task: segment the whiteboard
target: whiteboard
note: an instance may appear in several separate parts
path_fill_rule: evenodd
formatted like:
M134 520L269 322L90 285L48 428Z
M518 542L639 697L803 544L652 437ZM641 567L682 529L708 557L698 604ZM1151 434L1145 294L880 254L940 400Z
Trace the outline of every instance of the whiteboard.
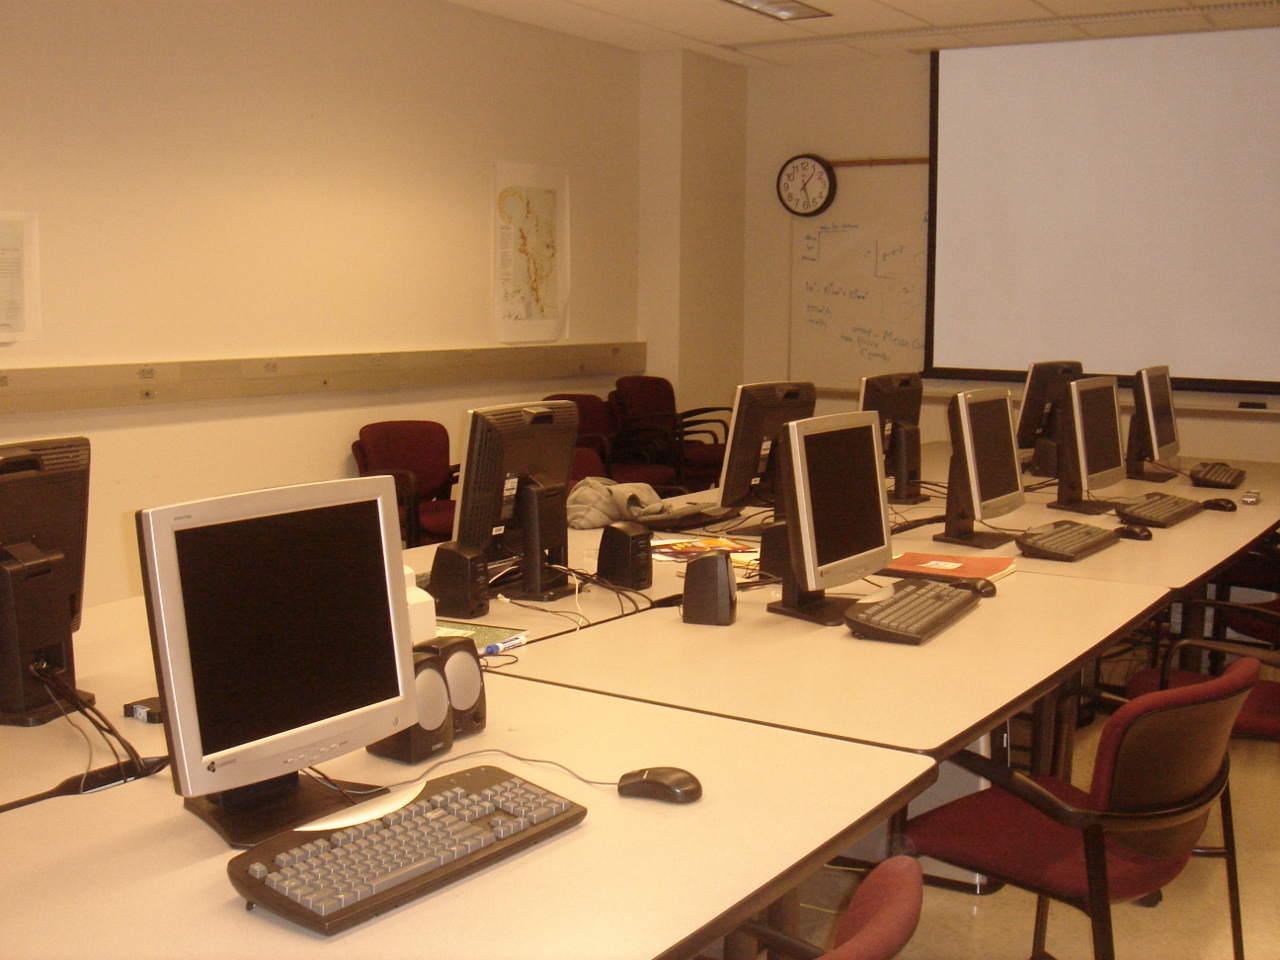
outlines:
M820 387L855 390L863 376L923 369L927 256L928 164L838 168L837 199L821 217L794 218L792 229L789 378L812 381Z

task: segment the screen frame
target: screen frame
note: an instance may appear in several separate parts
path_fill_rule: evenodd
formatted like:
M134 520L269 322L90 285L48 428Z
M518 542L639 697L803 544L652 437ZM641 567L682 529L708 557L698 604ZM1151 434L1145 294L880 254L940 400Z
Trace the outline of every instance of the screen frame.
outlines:
M879 416L875 411L857 411L829 415L788 422L786 430L790 453L791 475L787 480L793 485L797 508L794 516L788 514L787 523L796 526L802 562L795 574L808 590L824 590L846 585L882 570L892 560L893 552L883 466ZM867 429L872 437L881 535L881 543L875 547L824 565L818 564L810 481L804 443L805 437L852 429Z
M394 480L389 475L329 481L254 491L138 511L137 523L157 680L164 703L166 731L176 792L185 797L197 797L267 781L358 749L417 723L417 700ZM377 504L398 689L396 696L298 727L212 753L205 753L201 740L175 532L181 530L281 514L369 501Z
M728 436L717 488L720 506L729 507L746 505L759 495L760 483L770 472L768 464L773 463L775 479L780 470L777 460L777 446L782 436L781 426L776 437L760 437L761 443L772 440L764 472L756 472L754 465L745 491L731 489L730 483L747 474L741 463L758 465L760 456L759 445L748 456L740 448L745 441L757 438L746 435L746 430L758 424L764 426L770 411L791 404L807 405L809 413L796 419L811 418L816 400L816 387L812 381L766 381L737 385L728 428ZM746 404L757 404L753 423L745 425L744 408ZM769 495L775 502L779 498L777 488L769 490ZM798 394L793 401L784 395L791 390Z
M1135 378L1141 380L1145 410L1137 411L1145 415L1150 438L1152 456L1153 460L1167 459L1180 453L1180 443L1171 377L1167 366L1159 365L1144 368L1138 371ZM1170 425L1174 439L1163 446L1159 445L1159 422L1153 397L1153 384L1157 381L1161 381L1168 396L1170 413Z
M1020 459L1018 453L1016 426L1013 418L1011 392L1006 388L992 387L960 392L956 394L974 515L975 520L987 520L1005 515L1025 505L1025 490L1022 483ZM982 500L970 405L1003 401L1009 426L1010 455L1017 481L1017 490L986 500Z
M1088 492L1114 485L1126 477L1125 455L1120 424L1119 403L1117 389L1117 378L1113 376L1093 376L1074 381L1070 384L1071 414L1075 430L1076 455L1078 459L1082 492ZM1081 392L1108 390L1110 393L1114 415L1116 445L1119 453L1119 464L1093 473L1089 473L1088 437L1084 422Z

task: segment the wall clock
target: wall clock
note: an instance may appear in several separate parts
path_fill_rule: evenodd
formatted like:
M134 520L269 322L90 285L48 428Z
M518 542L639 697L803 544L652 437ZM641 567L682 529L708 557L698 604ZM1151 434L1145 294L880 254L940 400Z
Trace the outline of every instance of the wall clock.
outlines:
M834 168L825 160L813 154L800 154L786 161L779 171L777 179L777 195L784 208L795 215L810 217L820 214L829 208L836 196L836 181Z

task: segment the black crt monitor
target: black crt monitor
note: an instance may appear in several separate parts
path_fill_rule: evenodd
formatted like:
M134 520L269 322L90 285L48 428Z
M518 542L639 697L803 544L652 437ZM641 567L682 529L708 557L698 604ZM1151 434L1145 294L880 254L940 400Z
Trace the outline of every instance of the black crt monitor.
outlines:
M783 578L783 598L768 605L769 611L834 626L841 625L852 597L826 597L825 590L855 582L884 568L892 558L889 515L884 488L879 419L875 412L851 412L794 421L785 426L780 454L786 521L768 528L779 548L785 539L785 551L780 567L764 560L763 552L771 546L762 542L762 568L771 567Z
M1010 392L1002 388L985 388L958 393L949 401L948 413L951 447L944 531L933 538L937 541L960 544L982 549L991 549L1015 539L1017 535L998 531L974 531L974 523L1002 516L1022 506L1025 500L1013 424Z
M919 424L923 395L922 379L919 373L896 373L863 378L860 391L859 410L879 412L883 432L882 443L885 453L885 474L894 478L894 485L888 501L895 504L917 504L927 500L920 488L921 453Z
M494 406L468 411L465 418L466 451L461 470L453 541L445 550L457 549L482 556L492 586L514 598L545 601L573 592L565 569L568 558L567 496L577 433L578 409L573 400L552 400ZM437 583L433 567L431 591L438 598L451 587Z
M1127 478L1157 482L1164 482L1173 478L1177 473L1150 466L1156 461L1179 454L1180 448L1168 366L1154 366L1141 369L1135 374L1132 387L1135 410L1130 421L1125 460Z
M777 445L784 425L791 421L813 417L816 400L816 388L812 382L777 381L739 385L736 392L729 427L729 437L719 483L721 507L738 507L752 505L775 506L778 475Z
M350 798L298 772L412 727L418 716L394 481L378 476L264 490L138 511L137 523L146 601L175 787L189 809L212 826L233 846L245 847L351 805ZM351 792L369 796L378 789L343 784Z
M64 710L74 710L64 693L57 693L36 674L43 673L73 690L76 682L72 635L81 622L89 492L90 446L87 438L75 437L0 445L0 724L34 727L62 716ZM80 698L92 704L93 695L80 691Z
M1032 449L1033 453L1027 469L1033 476L1057 477L1057 448L1066 427L1065 420L1069 410L1068 384L1083 377L1083 365L1078 361L1041 361L1030 365L1024 387L1017 425L1017 443L1020 450Z
M1098 489L1113 485L1125 478L1125 462L1122 450L1116 378L1102 375L1075 381L1070 386L1071 407L1063 442L1059 447L1058 498L1048 505L1052 508L1092 515L1104 513L1116 506L1111 501L1085 497Z

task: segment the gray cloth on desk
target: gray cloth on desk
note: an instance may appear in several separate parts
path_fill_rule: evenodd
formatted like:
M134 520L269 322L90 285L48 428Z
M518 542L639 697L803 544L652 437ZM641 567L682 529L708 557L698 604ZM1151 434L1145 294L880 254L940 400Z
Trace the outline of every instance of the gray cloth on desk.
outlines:
M586 477L574 486L567 499L567 513L569 526L576 529L590 529L604 527L616 521L625 520L643 523L698 513L701 509L701 503L676 506L664 503L652 486L642 483L620 484L606 478Z

